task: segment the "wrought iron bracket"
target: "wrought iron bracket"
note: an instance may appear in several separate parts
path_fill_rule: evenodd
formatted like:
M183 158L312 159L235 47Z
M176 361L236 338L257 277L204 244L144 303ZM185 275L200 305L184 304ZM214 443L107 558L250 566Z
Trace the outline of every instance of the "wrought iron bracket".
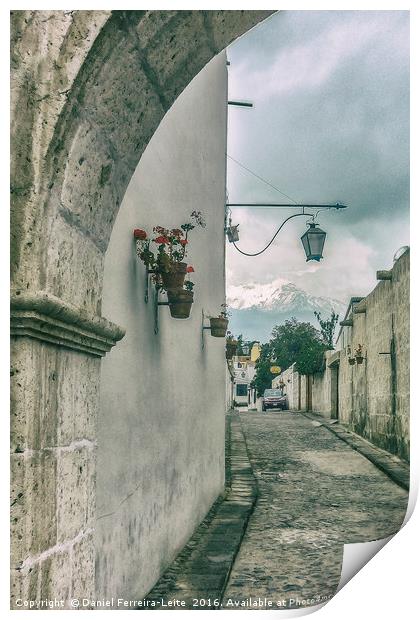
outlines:
M155 286L154 305L154 333L157 334L159 333L159 306L169 306L169 301L159 301L159 288Z
M180 304L185 303L182 301L173 301L169 303L169 301L159 301L159 288L155 286L154 305L154 333L157 334L159 333L159 306L166 306Z
M208 326L204 325L205 319L204 312L202 308L201 332L201 345L203 350L204 348L204 342L205 344L204 335L204 331L207 330L211 329L211 326Z
M156 273L156 272L157 271L146 268L145 275L145 289L144 300L146 304L148 303L149 299L150 279L150 275Z
M154 333L157 334L159 333L159 327L158 312L159 304L162 302L159 302L159 290L156 286L155 288L154 295Z

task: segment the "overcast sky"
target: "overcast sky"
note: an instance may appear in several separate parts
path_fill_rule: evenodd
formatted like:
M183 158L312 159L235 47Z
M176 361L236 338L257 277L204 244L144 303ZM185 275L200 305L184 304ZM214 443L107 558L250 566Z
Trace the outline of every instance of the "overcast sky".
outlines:
M323 261L306 263L300 238L306 228L305 218L297 218L286 225L271 248L260 257L250 258L239 255L230 243L227 249L227 285L232 285L269 282L280 277L293 282L312 294L329 296L346 302L351 295L367 294L376 284L375 271L391 267L395 250L409 242L409 17L407 11L286 11L278 13L228 48L230 99L249 99L255 104L251 111L229 106L228 153L297 201L334 203L339 202L349 205L348 210L321 212L319 222L328 233ZM233 215L234 223L240 223L240 247L248 252L260 250L271 237L280 222L293 211L236 209ZM263 201L289 201L228 159L228 188L230 202Z

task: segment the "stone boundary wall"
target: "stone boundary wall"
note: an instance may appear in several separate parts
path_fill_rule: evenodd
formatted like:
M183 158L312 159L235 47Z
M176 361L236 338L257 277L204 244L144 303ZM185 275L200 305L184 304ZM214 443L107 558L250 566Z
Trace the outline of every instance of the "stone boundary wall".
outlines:
M340 423L381 448L409 462L409 296L410 254L407 250L395 263L391 270L377 272L379 281L375 289L353 307L341 329L338 343L338 351L326 352L326 370L313 376L312 397L312 410L330 418L338 417ZM307 378L301 377L301 400L299 408L297 393L298 377L292 366L282 373L291 410L307 410L305 382ZM362 363L351 365L348 360L360 343L364 358Z
M307 400L307 377L298 373L294 368L294 364L292 366L284 371L273 380L272 385L273 388L278 388L280 383L284 382L284 391L287 395L288 407L291 410L306 410L308 405Z

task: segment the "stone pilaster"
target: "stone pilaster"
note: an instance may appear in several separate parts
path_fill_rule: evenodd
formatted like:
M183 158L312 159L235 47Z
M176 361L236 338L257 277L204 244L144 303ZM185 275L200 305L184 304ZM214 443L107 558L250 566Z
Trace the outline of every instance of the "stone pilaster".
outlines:
M124 330L100 317L91 315L40 291L36 294L13 294L11 313L12 352L11 386L12 408L11 431L11 464L12 480L11 495L12 560L11 608L19 608L19 600L62 599L67 609L70 597L90 597L94 595L94 553L93 538L95 515L96 427L98 409L98 391L100 376L100 359L124 334Z

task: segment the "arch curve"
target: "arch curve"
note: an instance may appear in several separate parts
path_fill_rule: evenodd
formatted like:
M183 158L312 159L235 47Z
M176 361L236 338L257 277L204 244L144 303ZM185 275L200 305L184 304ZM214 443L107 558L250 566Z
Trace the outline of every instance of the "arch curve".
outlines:
M13 80L14 105L12 183L13 206L12 227L12 263L14 289L41 290L94 314L100 314L103 260L115 217L128 184L143 151L166 112L185 87L210 59L232 41L271 13L267 11L34 11L14 13L13 19L15 38ZM24 54L29 44L32 48L30 60L26 60Z
M94 598L95 576L93 535L95 524L96 422L99 394L100 359L124 334L124 330L101 317L101 304L104 257L121 200L144 149L172 103L207 62L233 40L273 12L265 11L16 11L12 13L12 125L11 129L12 253L12 420L11 425L12 475L12 609L17 599L60 598L82 595Z

